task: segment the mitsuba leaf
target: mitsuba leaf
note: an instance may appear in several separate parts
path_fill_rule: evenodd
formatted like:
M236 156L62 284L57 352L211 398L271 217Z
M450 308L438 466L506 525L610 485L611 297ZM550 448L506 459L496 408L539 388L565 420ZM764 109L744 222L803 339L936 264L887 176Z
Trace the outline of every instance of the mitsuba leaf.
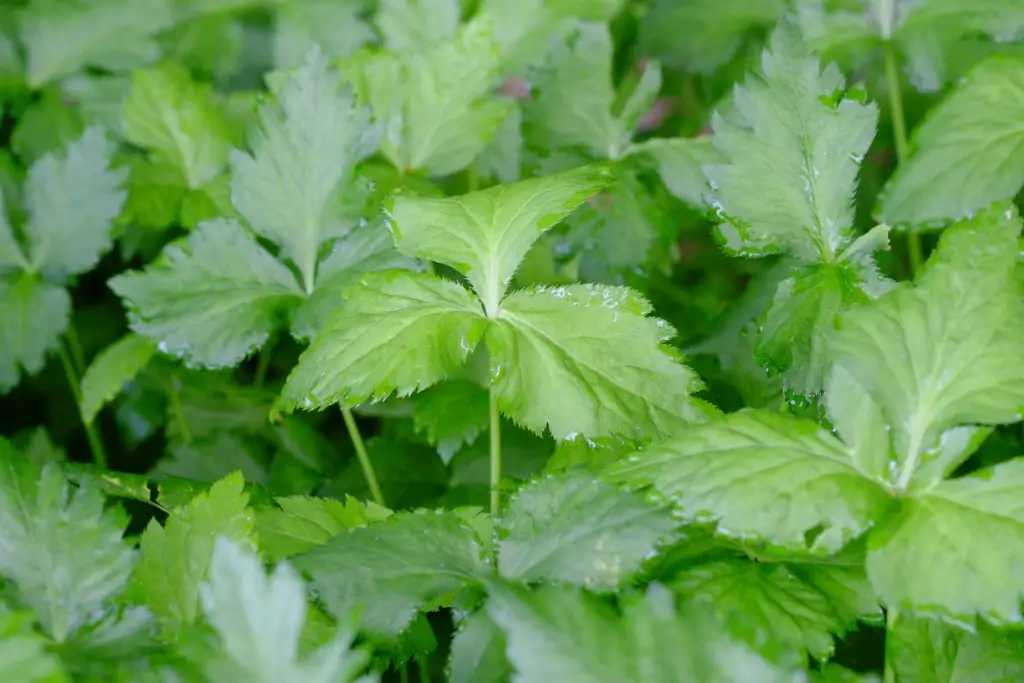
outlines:
M127 520L123 514L104 509L105 498L99 490L86 486L74 490L56 464L49 464L40 471L5 440L0 439L0 575L14 583L17 599L34 609L44 630L56 643L64 643L86 625L103 617L109 600L121 593L127 585L136 560L136 554L122 537Z
M465 380L455 380L442 383L416 396L414 400L413 417L416 430L424 433L428 441L436 447L442 460L447 464L463 446L472 444L488 426L488 391L477 383Z
M694 138L655 138L631 145L627 154L650 158L653 162L666 188L676 197L696 207L702 207L709 190L708 183L703 171L703 166L722 163L723 159L708 136Z
M81 399L79 407L84 422L92 422L102 407L116 397L121 391L124 384L130 381L149 363L156 351L156 347L151 340L133 333L129 333L97 355L83 376L81 383Z
M664 509L649 503L636 493L620 491L588 474L577 472L547 477L527 484L514 495L499 523L499 574L506 579L530 582L545 580L563 583L574 583L598 590L614 590L639 569L641 563L656 551L658 544L670 537L677 523Z
M323 544L344 530L380 521L391 515L390 511L370 501L364 503L348 496L344 502L332 499L296 496L275 498L278 508L257 508L256 513L256 528L261 553L269 560L274 561L301 553Z
M511 667L505 655L506 645L504 634L484 610L480 610L471 614L460 623L452 640L448 667L450 683L506 683L511 673Z
M982 625L974 634L934 619L916 618L901 615L891 626L886 640L886 660L900 680L909 683L966 683L974 681L1010 682L1024 675L1024 641L1019 632L998 630Z
M359 17L363 9L358 2L337 2L333 0L299 0L281 4L276 10L274 19L273 56L274 65L280 69L300 67L313 45L319 46L327 56L337 59L347 58L356 50L374 39L374 33L370 26Z
M376 15L376 23L381 32L387 49L393 52L425 50L437 43L452 38L459 28L462 8L459 0L381 0Z
M315 589L333 615L344 620L357 609L361 610L361 622L364 629L372 633L395 636L410 623L417 610L435 605L460 588L490 573L474 531L455 513L419 511L395 514L385 521L339 534L325 544L293 558L295 565L312 578Z
M65 673L58 657L46 650L47 640L35 631L33 625L35 618L31 612L11 610L7 605L0 603L0 675L4 680L19 681L26 683L65 683L70 680Z
M911 140L911 156L899 165L887 184L880 201L878 216L891 224L921 230L965 217L997 200L1012 199L1024 183L1024 157L1014 152L1024 141L1020 123L1024 118L1024 62L1017 59L994 57L978 65L955 90L931 111L925 121L915 130Z
M0 393L4 393L17 385L22 374L35 375L44 368L46 354L60 345L60 336L68 325L71 309L71 300L65 289L41 280L35 276L24 274L12 279L0 276Z

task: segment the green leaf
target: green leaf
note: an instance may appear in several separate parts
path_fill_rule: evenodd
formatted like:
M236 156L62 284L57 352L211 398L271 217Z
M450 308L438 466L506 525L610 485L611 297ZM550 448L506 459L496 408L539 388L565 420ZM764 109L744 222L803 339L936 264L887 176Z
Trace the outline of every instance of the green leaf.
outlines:
M722 628L704 610L689 606L678 612L667 589L655 583L644 598L631 600L621 617L610 606L575 588L545 586L532 593L504 586L492 586L487 608L490 615L506 633L508 640L508 657L518 673L514 679L523 683L545 683L554 680L566 683L619 683L626 680L641 683L691 683L775 683L803 681L802 674L785 672L726 636Z
M30 168L25 188L25 203L30 217L24 231L28 239L30 268L58 281L92 269L111 246L112 221L120 212L126 194L120 188L127 176L127 169L111 170L109 166L115 146L99 128L89 128L79 139L60 152L44 156Z
M355 634L342 627L330 642L300 660L299 646L303 627L307 619L307 598L304 582L289 564L281 562L268 577L258 558L221 535L213 548L208 581L201 589L204 612L222 642L223 660L206 666L211 683L225 683L242 680L263 683L286 681L297 683L353 682L369 661L369 653L351 649Z
M271 562L301 553L323 544L344 530L383 520L392 515L390 511L370 501L362 502L347 496L344 502L331 499L302 496L289 496L274 499L280 508L257 508L256 513L256 527L261 553Z
M416 433L424 433L428 442L437 448L438 453L445 464L450 463L455 454L465 446L472 445L479 435L488 428L489 420L488 390L475 383L464 379L444 382L414 397L413 417Z
M845 447L834 436L812 422L779 413L745 410L708 424L694 426L666 442L641 451L609 468L616 479L650 484L661 493L669 497L687 520L717 522L719 534L742 539L756 537L785 548L824 554L834 553L848 542L868 530L886 510L891 500L883 488L859 472Z
M723 159L714 146L709 136L694 138L654 138L631 146L627 154L647 156L652 159L665 186L676 197L696 207L702 207L709 188L702 169L706 165L721 163Z
M66 101L62 93L55 88L48 88L43 91L41 98L32 104L18 117L18 121L10 140L11 149L27 164L33 163L45 155L56 151L80 137L84 131L84 124L78 110Z
M632 578L646 559L656 552L658 545L670 537L677 524L665 509L648 503L637 493L620 491L588 474L576 472L546 477L526 485L514 495L499 523L499 573L506 579L526 582L547 581L578 584L596 590L613 590Z
M294 275L233 220L218 219L205 223L183 242L166 247L160 259L142 271L122 273L109 281L109 286L125 301L132 330L157 342L160 351L183 358L189 365L215 368L234 366L264 344L287 312L300 300L301 294Z
M4 604L0 602L0 676L3 680L16 681L20 683L66 683L70 680L64 672L58 657L47 651L47 640L34 631L33 624L35 617L29 612L13 611Z
M399 195L395 197L390 210L390 225L399 251L409 256L443 262L462 272L484 304L485 311L493 318L498 314L499 304L518 265L537 238L610 182L610 175L603 166L588 166L559 174L500 186L452 198L437 199Z
M280 404L288 412L298 408L320 408L337 403L353 406L371 398L381 400L395 393L402 397L436 383L461 366L482 337L486 322L478 303L462 286L431 275L399 270L386 270L364 276L349 292L346 305L331 317L320 334L302 356L285 383Z
M1024 131L1019 123L1024 119L1024 63L1014 59L994 57L977 66L928 116L914 132L911 142L911 154L890 178L880 199L879 217L892 224L907 225L919 230L962 218L996 201L1014 198L1024 182L1024 156L1015 152L1024 142Z
M47 353L57 348L60 343L60 336L64 331L70 319L71 301L67 292L62 288L43 281L34 276L25 274L12 281L0 277L0 393L5 393L17 384L22 373L34 376L43 369Z
M128 142L151 151L151 158L155 163L170 165L180 173L187 188L197 189L210 181L226 167L231 136L226 119L217 104L210 89L193 81L185 68L173 62L165 62L153 68L133 72L131 91L124 104L122 129Z
M548 66L537 74L532 84L537 92L524 109L527 136L532 143L546 150L579 146L600 158L617 159L626 151L638 120L651 104L661 85L661 73L657 63L648 63L635 90L621 112L615 112L616 93L611 80L613 44L608 25L595 23L580 23L567 35L555 43L548 57Z
M135 225L142 229L164 230L178 222L186 192L185 181L180 171L168 163L154 163L144 157L130 157L127 162L131 172L127 182L127 196L119 222Z
M788 7L786 0L688 0L682 3L671 0L656 0L640 24L639 43L643 52L677 68L709 75L729 61L740 48L751 30L770 27L783 17Z
M251 153L235 151L230 155L233 172L231 187L233 204L256 233L281 245L281 257L292 259L298 268L306 294L313 293L320 246L328 239L343 236L348 228L339 218L336 206L339 191L356 162L373 152L378 144L379 130L370 124L369 110L356 107L349 93L339 91L339 77L328 68L327 58L316 48L310 52L304 65L277 91L275 101L267 101L259 110L259 124L250 137Z
M253 532L253 514L247 509L248 496L243 491L243 478L239 471L216 483L207 491L198 495L186 506L175 509L163 527L155 520L151 521L140 539L141 559L134 577L134 587L140 600L162 621L167 632L172 633L196 620L199 613L200 585L207 575L216 538L224 536L238 542L248 542Z
M859 163L873 140L878 114L877 106L842 97L844 87L843 76L834 64L821 71L816 59L807 56L806 47L799 42L791 25L785 24L773 34L771 50L763 55L764 78L751 76L735 93L736 110L732 117L715 116L713 143L726 160L724 164L703 166L712 189L709 199L723 222L718 226L728 249L747 256L779 251L789 252L803 262L833 262L853 238L853 197Z
M651 305L627 288L580 284L563 287L521 290L504 299L497 321L488 329L487 338L494 387L501 411L519 424L541 433L546 426L558 441L580 434L590 437L617 435L634 438L669 434L682 424L705 419L713 411L690 395L702 386L696 374L679 362L663 343L675 333L664 321L647 317Z
M9 219L7 207L11 204L7 186L7 180L5 176L2 181L3 186L0 195L0 268L6 269L11 268L24 270L28 268L28 263L22 247L17 240ZM17 182L11 178L11 185ZM7 175L0 171L0 175ZM17 192L16 185L13 191Z
M93 421L101 408L117 396L125 383L132 380L140 371L146 367L156 351L156 347L152 341L133 333L129 333L97 355L83 376L81 383L81 398L79 408L84 422L89 423Z
M964 631L934 619L900 616L887 632L886 658L901 683L970 683L974 681L990 683L1011 683L1024 676L1024 640L1019 631L1001 631L982 625L973 633Z
M874 398L890 426L895 456L888 469L891 483L900 489L931 487L970 454L943 450L941 443L949 429L963 424L1000 424L1018 421L1024 404L1024 351L1018 342L1024 332L1024 308L1013 283L1021 222L1013 207L1002 204L959 223L944 233L938 248L919 275L915 286L904 285L872 304L845 312L830 345L833 361L844 367Z
M385 521L337 535L325 544L293 558L296 566L312 578L315 590L335 618L344 619L360 608L362 628L372 633L395 636L408 625L418 610L431 608L455 591L489 573L480 544L472 530L455 513L438 511L399 512Z
M46 465L41 472L0 438L0 574L14 582L20 600L34 609L44 629L56 643L64 643L85 625L101 617L109 600L122 592L128 581L136 560L136 552L121 538L127 521L124 515L104 509L104 496L96 489L84 486L74 491L55 464Z
M21 37L26 49L27 81L32 88L38 88L45 83L75 74L90 66L112 71L130 70L156 60L161 53L154 39L155 34L171 26L173 19L170 0L142 0L126 4L117 0L93 0L89 2L74 2L67 0L35 0L21 15Z
M513 107L513 102L496 99L491 93L499 74L499 63L489 18L480 17L464 25L452 40L441 42L424 52L413 52L396 55L382 53L360 59L353 64L351 73L361 97L373 110L375 120L383 122L385 129L380 152L401 171L421 170L436 176L448 175L464 169L480 154Z
M88 486L96 489L108 496L133 500L147 503L151 503L150 478L146 475L112 471L89 463L67 462L61 462L61 469L70 482L79 486Z
M868 576L885 603L905 611L940 615L969 625L977 615L998 625L1022 622L1021 599L1024 594L1024 574L1018 568L1024 560L1024 509L1019 496L1020 487L1024 484L1024 459L1016 459L969 476L943 482L902 501L898 513L886 519L869 537ZM963 579L952 584L947 578L953 574Z
M280 5L275 14L273 42L273 63L276 68L285 69L300 67L314 45L319 46L328 57L336 59L348 58L356 50L375 38L372 28L360 17L363 9L358 2L339 2L335 0L294 0Z
M471 614L458 624L452 641L448 665L450 683L508 683L512 671L505 654L506 644L504 634L488 616L486 611L479 611Z
M462 8L459 0L381 0L376 15L376 23L382 34L386 48L391 52L412 51L421 51L429 48L439 42L453 38L459 28Z

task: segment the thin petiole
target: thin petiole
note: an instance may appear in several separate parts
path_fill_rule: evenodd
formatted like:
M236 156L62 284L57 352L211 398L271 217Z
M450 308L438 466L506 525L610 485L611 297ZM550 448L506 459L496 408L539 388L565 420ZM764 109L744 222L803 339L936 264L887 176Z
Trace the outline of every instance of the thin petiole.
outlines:
M500 413L498 408L496 391L492 385L489 392L490 442L490 511L492 519L497 519L500 509L501 500L500 491L500 485L502 468L500 432Z
M373 500L382 507L386 506L374 469L354 417L350 409L346 407L341 407L341 411L351 440L365 478L369 487Z
M908 144L899 71L895 51L891 43L887 43L884 51L885 73L888 86L895 148L897 163L902 165L908 153ZM911 277L916 274L922 263L922 251L919 233L912 229L907 228L907 244Z
M76 404L81 405L82 393L81 395L80 381L75 365L66 345L61 343L58 348L61 361ZM104 449L92 423L82 420L93 459L94 464L105 469L109 466Z

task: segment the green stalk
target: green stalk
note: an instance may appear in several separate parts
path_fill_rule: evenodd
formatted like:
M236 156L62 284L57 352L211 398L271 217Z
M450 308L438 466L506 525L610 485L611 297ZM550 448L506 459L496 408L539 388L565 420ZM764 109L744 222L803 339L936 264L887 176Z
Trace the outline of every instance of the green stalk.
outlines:
M908 154L908 144L900 78L895 51L891 43L886 43L884 54L885 73L888 86L892 122L897 163L902 165ZM922 251L919 233L912 229L907 228L907 241L911 276L917 273L922 263Z
M84 352L76 331L73 325L69 325L67 329L65 335L78 377L84 375L86 368Z
M373 501L383 507L387 507L374 470L354 417L350 409L346 407L341 407L341 411L351 440L365 478L369 487Z
M400 683L409 683L408 667L407 662L403 662L398 668Z
M60 357L68 383L71 389L76 405L81 405L81 392L79 375L75 368L74 362L65 344L61 343L58 348ZM104 449L92 423L82 420L93 459L94 464L104 469L108 468L108 463Z
M415 659L417 664L420 683L430 683L430 674L426 659L423 655L417 655Z
M168 394L175 420L184 443L189 444L192 440L192 436L185 417L179 390L176 382L176 378L172 378L169 384L169 389Z
M261 388L264 384L272 355L272 342L268 342L261 350L258 355L256 368L253 383L254 387Z
M500 509L500 485L502 465L501 460L500 421L500 414L497 402L497 394L493 385L489 389L490 442L490 512L493 520L497 519Z
M896 683L895 671L892 665L892 661L889 655L889 640L892 636L895 627L895 623L898 618L898 610L894 608L889 608L886 614L886 635L885 658L883 683Z

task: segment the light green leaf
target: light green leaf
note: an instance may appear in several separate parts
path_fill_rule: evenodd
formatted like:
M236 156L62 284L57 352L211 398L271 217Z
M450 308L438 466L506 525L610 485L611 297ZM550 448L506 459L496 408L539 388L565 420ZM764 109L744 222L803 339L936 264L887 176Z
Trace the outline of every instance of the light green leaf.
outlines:
M446 263L464 273L483 304L488 316L495 317L509 282L526 253L539 236L610 182L610 175L603 166L588 166L559 174L504 185L452 198L438 199L398 195L390 208L390 225L399 251L407 255Z
M37 88L45 83L75 74L90 66L112 71L126 71L159 59L160 50L153 36L173 24L171 0L141 0L125 3L120 0L93 0L89 2L68 2L64 0L36 0L21 14L21 37L26 49L27 80L31 87Z
M57 465L49 464L41 472L4 440L0 438L0 574L13 582L22 601L34 609L45 631L58 643L65 642L84 626L102 616L109 600L124 591L135 563L136 554L122 537L127 520L123 514L104 510L105 497L96 489L88 487L72 489Z
M779 413L745 410L707 424L691 427L671 440L638 452L610 468L615 479L648 483L671 499L687 520L717 522L719 534L743 539L755 537L786 548L823 554L833 553L871 527L891 502L885 490L858 471L846 448L833 435L812 422Z
M982 624L973 634L934 619L909 617L901 614L889 630L886 642L886 655L900 683L1013 683L1024 677L1024 640L1019 631L1000 631Z
M908 225L915 230L940 225L945 221L961 219L997 200L1012 199L1024 183L1024 156L1015 152L1024 142L1024 63L1015 59L995 57L980 64L958 85L956 90L931 111L926 119L914 132L911 142L911 155L890 178L880 199L879 217L894 225Z
M261 553L271 562L301 553L323 544L346 529L362 526L385 519L391 515L391 511L370 501L364 503L348 496L344 502L332 499L301 496L289 496L274 499L280 508L257 508L256 513L256 527Z
M396 55L381 53L360 60L353 65L352 77L363 100L372 107L375 119L386 127L380 150L390 162L403 171L422 170L431 175L443 176L458 172L470 164L484 148L514 106L512 102L498 100L492 92L499 75L499 65L489 17L479 17L464 25L452 40L438 43L426 52L413 52Z
M159 66L133 72L131 91L124 104L122 129L128 142L150 151L153 162L168 164L180 172L186 187L196 190L211 180L226 167L231 136L226 119L215 100L210 89L193 81L185 68L173 62L165 62Z
M391 52L412 51L421 51L429 48L439 42L453 38L459 28L462 8L459 0L380 0L376 16L376 22L382 34L386 48Z
M300 642L307 617L307 594L302 578L287 562L281 562L268 577L258 558L252 553L244 550L227 537L221 536L216 541L210 562L209 579L201 588L203 608L207 618L218 634L223 647L224 661L208 667L210 682L218 683L243 680L255 683L347 683L355 680L370 660L367 652L351 649L355 634L342 627L332 640L300 660Z
M23 371L26 375L35 375L43 369L47 353L57 348L60 343L60 336L64 331L70 319L71 301L67 292L62 288L43 281L34 276L26 274L12 280L0 277L0 393L5 393L17 384Z
M514 495L499 522L499 573L503 578L525 582L550 581L576 584L597 590L614 590L638 571L642 563L657 550L658 545L670 537L678 523L662 508L649 503L636 493L620 491L586 473L576 472L553 476L529 483Z
M346 59L357 49L374 39L374 33L368 24L360 18L362 11L361 3L356 1L342 2L335 0L293 0L281 5L275 14L273 41L273 64L278 69L300 68L313 45L319 46L327 56L336 59Z
M122 213L118 221L144 229L163 230L178 222L186 192L185 181L180 171L168 163L154 163L143 157L130 157L126 164L130 169L130 175L127 182L127 194Z
M517 106L512 108L493 136L488 145L479 153L474 162L475 169L483 178L492 178L501 183L510 184L522 180L522 153L523 149L522 112L521 108Z
M231 182L232 202L254 231L280 245L283 257L291 259L298 267L306 294L313 292L319 251L324 240L343 236L349 227L340 220L336 201L340 190L356 162L373 152L378 143L379 131L370 122L368 109L356 108L350 94L339 91L339 77L328 68L327 58L317 48L309 54L305 63L276 93L276 100L267 102L259 108L260 123L250 136L251 153L235 151L230 155L233 174Z
M346 304L331 317L289 376L283 390L280 405L289 412L297 408L322 408L338 402L351 407L371 398L382 400L394 393L405 396L436 383L461 366L482 337L487 322L475 298L462 286L431 275L399 270L386 270L366 275L348 291Z
M120 212L126 194L120 188L127 176L127 169L111 170L109 166L115 147L100 128L89 128L79 139L60 152L44 156L30 168L25 188L25 203L30 217L25 228L31 269L43 272L48 277L60 280L92 269L111 246L112 221Z
M222 219L206 222L182 243L169 245L159 260L140 272L123 273L110 280L109 285L127 304L132 330L157 342L160 351L181 357L190 365L208 367L232 367L265 343L271 333L279 327L284 314L300 300L301 294L293 274L263 248L236 222Z
M451 645L448 667L450 683L507 683L512 672L505 654L506 644L504 634L488 616L485 611L479 611L471 614L458 624Z
M945 451L939 446L947 429L966 424L999 424L1017 421L1024 406L1024 349L1018 342L1024 332L1024 304L1017 295L1014 280L1020 220L1012 206L1000 205L978 214L974 219L962 221L945 232L937 250L920 273L915 287L903 286L871 304L845 312L830 345L833 360L847 370L874 398L891 428L895 457L888 470L896 488L929 487L947 474L970 453Z
M723 162L722 158L709 137L698 137L694 138L655 138L631 146L628 151L629 155L649 156L654 162L661 178L667 189L678 198L696 207L704 207L704 199L709 190L707 181L702 170L702 166Z
M206 492L199 494L186 506L175 509L162 527L156 520L151 521L140 539L141 560L134 576L135 589L140 599L162 622L169 634L194 621L199 614L200 584L206 578L216 538L224 536L238 542L248 542L253 533L253 515L247 507L248 495L243 492L243 477L237 472L216 483Z
M644 598L631 600L621 617L609 605L579 590L565 587L545 586L532 593L506 586L492 586L487 608L490 615L508 635L508 657L518 674L512 679L520 683L619 683L626 681L641 683L775 683L803 681L802 674L787 672L772 665L742 645L730 640L706 611L690 604L678 612L671 596L664 587L654 583Z
M547 66L534 77L531 85L537 91L523 109L528 141L546 150L579 146L600 158L617 159L625 152L641 115L646 111L661 85L660 69L655 62L647 65L634 93L621 112L615 112L616 94L611 78L613 49L611 34L607 25L596 23L579 23L566 35L554 43L547 60Z
M35 617L31 612L16 612L0 602L0 678L7 681L17 681L21 683L66 683L70 680L65 673L57 656L47 651L47 640L33 629Z
M28 269L28 262L21 246L15 236L8 218L4 193L0 191L0 269L14 268L24 270Z
M902 501L898 513L886 519L869 537L868 575L884 602L903 611L940 615L970 625L976 615L999 625L1022 622L1021 601L1024 591L1024 504L1019 494L1024 482L1024 459L1015 459L973 475L943 482ZM962 577L954 583L948 580L950 576Z
M749 256L778 251L789 252L804 262L832 262L853 238L853 199L859 163L873 140L878 114L878 106L841 98L834 106L830 101L844 89L843 76L834 64L821 72L816 58L809 57L791 25L785 24L773 33L771 51L763 55L764 78L752 76L735 91L735 114L729 119L716 115L712 142L726 160L724 164L703 166L712 190L709 199L722 221L719 228L730 249Z
M488 428L489 414L488 391L477 383L465 380L445 381L413 398L413 419L417 433L424 433L429 443L437 448L438 453L445 464L450 463L455 454L465 446L472 445L479 435Z
M750 31L772 26L782 18L788 7L786 0L688 0L684 3L673 0L656 0L640 24L639 43L643 52L673 66L689 71L710 74L730 60L743 44Z
M406 627L419 609L429 609L458 589L490 573L479 542L474 533L457 514L438 510L399 513L382 522L337 535L325 544L294 558L295 565L312 578L315 589L335 618L343 619L361 607L362 628L372 633L395 636Z
M558 441L580 435L591 437L618 435L631 438L667 435L685 423L706 419L714 410L690 396L702 386L696 374L680 363L664 343L675 331L663 321L647 316L652 306L628 288L580 284L562 287L521 290L506 298L496 321L488 328L487 339L494 387L502 413L537 433L547 428Z
M39 99L31 104L18 117L17 124L11 134L10 147L26 164L33 163L46 154L54 152L79 138L84 131L84 124L78 108L66 101L66 96L56 88L46 88Z
M134 378L149 362L156 351L156 346L151 340L133 333L129 333L99 353L87 369L81 381L81 398L79 408L84 422L89 423L93 421L101 408L119 394L124 384Z

